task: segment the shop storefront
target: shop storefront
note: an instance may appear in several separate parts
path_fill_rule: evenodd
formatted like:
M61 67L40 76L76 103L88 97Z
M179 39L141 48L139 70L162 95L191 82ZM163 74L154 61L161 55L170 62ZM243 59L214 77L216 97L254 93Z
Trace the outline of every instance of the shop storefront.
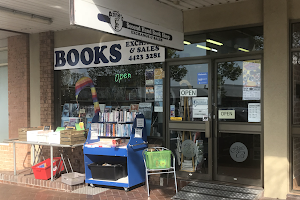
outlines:
M78 101L75 97L75 84L81 77L90 77L93 81L100 107L101 113L125 112L129 113L142 111L146 105L148 112L144 113L147 120L147 137L161 140L163 145L171 149L176 156L177 170L180 177L202 180L217 180L251 185L262 186L261 115L261 97L263 37L263 31L261 26L185 36L185 46L184 51L175 51L167 48L167 61L126 65L111 65L95 67L91 49L108 44L113 45L121 43L129 45L131 41L123 40L113 42L66 47L55 49L55 78L57 99L55 106L59 116L56 126L67 127L83 121L89 129L94 113L93 97L89 87L82 90L78 96ZM122 59L126 58L126 62L147 62L152 54L152 60L165 54L163 47L135 43L137 45L120 52ZM74 64L77 53L68 53L72 50L80 53L85 51L86 57L80 57L78 64ZM140 51L139 56L134 58L135 54L127 54L123 52L130 51ZM76 66L87 61L91 63L83 68ZM67 69L59 69L64 68L73 61L73 65ZM75 57L67 60L68 55ZM66 55L64 59L61 55Z
M262 0L250 0L234 3L184 10L184 51L179 51L150 44L141 54L132 54L128 45L128 54L121 52L117 45L126 40L125 38L85 28L68 29L58 28L53 32L31 34L27 39L31 45L26 47L30 64L26 67L33 72L27 75L31 82L24 82L26 94L30 94L30 99L26 96L26 101L16 102L25 108L13 107L13 100L8 101L9 123L9 138L15 137L19 121L14 120L20 110L25 117L22 126L52 125L56 127L68 126L82 120L88 128L93 115L93 96L89 88L82 89L76 101L75 84L82 77L89 77L93 82L100 108L106 112L138 112L140 106L147 106L148 140L152 145L161 145L171 149L176 156L176 169L179 177L190 180L200 180L217 181L264 188L264 196L283 199L290 191L299 192L299 115L298 111L299 103L298 63L299 51L299 13L297 9L300 5L297 0L282 1ZM11 80L10 74L20 74L17 64L12 62L14 56L8 56L8 67L0 65L0 83L6 77ZM20 50L20 42L11 37L8 41L8 48ZM22 99L16 88L23 82L16 80L16 84L11 89L9 94L15 94L15 99ZM99 48L107 44L103 54L96 54L94 48ZM119 63L120 54L128 59ZM148 59L163 58L159 60L146 61L148 54ZM142 44L133 48L143 47L148 45ZM0 51L0 60L5 52ZM0 95L0 106L4 103ZM9 66L16 66L13 71ZM84 65L76 67L79 62ZM7 69L7 74L1 73Z

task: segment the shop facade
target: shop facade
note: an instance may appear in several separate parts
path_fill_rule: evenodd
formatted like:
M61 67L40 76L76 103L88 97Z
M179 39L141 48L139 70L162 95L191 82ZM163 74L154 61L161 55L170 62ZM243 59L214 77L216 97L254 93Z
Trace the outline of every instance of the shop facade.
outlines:
M121 37L83 28L13 36L8 38L7 75L0 74L8 78L8 89L9 137L14 138L17 134L17 128L43 125L64 126L63 117L75 118L80 116L64 113L64 105L78 105L75 96L75 83L80 77L87 76L93 80L98 96L99 104L127 109L139 103L151 103L152 109L148 139L153 144L162 145L172 150L177 156L177 174L183 179L217 181L263 187L265 196L284 199L289 192L298 190L299 178L298 161L299 157L298 120L298 74L299 34L298 23L300 16L297 10L300 4L297 0L282 1L260 0L251 0L184 11L184 50L179 52L165 47L165 61L99 67L90 66L84 69L75 69L53 70L55 63L55 51L63 48L83 46L94 44L117 43L127 39ZM91 93L87 87L78 97L79 106L87 112L89 106L93 106ZM24 71L20 72L20 67L25 70L25 80L12 82L14 77L24 76ZM19 58L17 63L15 54L22 54L28 60ZM21 83L24 87L22 92L16 90ZM16 121L21 111L25 117ZM14 103L22 104L22 108L15 107Z

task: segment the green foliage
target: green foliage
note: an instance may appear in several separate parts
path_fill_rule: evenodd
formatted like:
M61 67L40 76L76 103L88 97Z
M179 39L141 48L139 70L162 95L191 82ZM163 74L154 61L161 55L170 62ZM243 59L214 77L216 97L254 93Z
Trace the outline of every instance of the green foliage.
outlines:
M242 68L237 64L233 62L224 62L222 63L218 63L218 85L224 85L225 81L225 79L229 79L229 80L233 81L237 80L242 73Z

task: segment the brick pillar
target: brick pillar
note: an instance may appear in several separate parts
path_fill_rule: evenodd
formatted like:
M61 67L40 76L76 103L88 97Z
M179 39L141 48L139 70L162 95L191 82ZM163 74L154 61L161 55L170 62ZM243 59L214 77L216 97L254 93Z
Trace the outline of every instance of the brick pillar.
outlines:
M19 35L17 36L9 37L8 40L8 100L9 122L9 138L18 138L18 128L29 127L30 123L30 79L29 50L29 35Z
M44 33L40 33L40 117L41 125L50 125L54 126L54 33L52 32L42 32Z

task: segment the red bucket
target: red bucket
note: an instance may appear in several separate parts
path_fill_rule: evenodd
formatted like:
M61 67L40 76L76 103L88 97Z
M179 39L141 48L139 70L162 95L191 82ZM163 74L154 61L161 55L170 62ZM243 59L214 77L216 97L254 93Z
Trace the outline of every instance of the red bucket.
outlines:
M36 180L37 179L47 180L51 178L51 162L50 158L43 161L33 166L32 167L33 172ZM57 173L62 171L64 170L64 166L62 160L61 162L61 157L54 157L53 160L53 176Z

